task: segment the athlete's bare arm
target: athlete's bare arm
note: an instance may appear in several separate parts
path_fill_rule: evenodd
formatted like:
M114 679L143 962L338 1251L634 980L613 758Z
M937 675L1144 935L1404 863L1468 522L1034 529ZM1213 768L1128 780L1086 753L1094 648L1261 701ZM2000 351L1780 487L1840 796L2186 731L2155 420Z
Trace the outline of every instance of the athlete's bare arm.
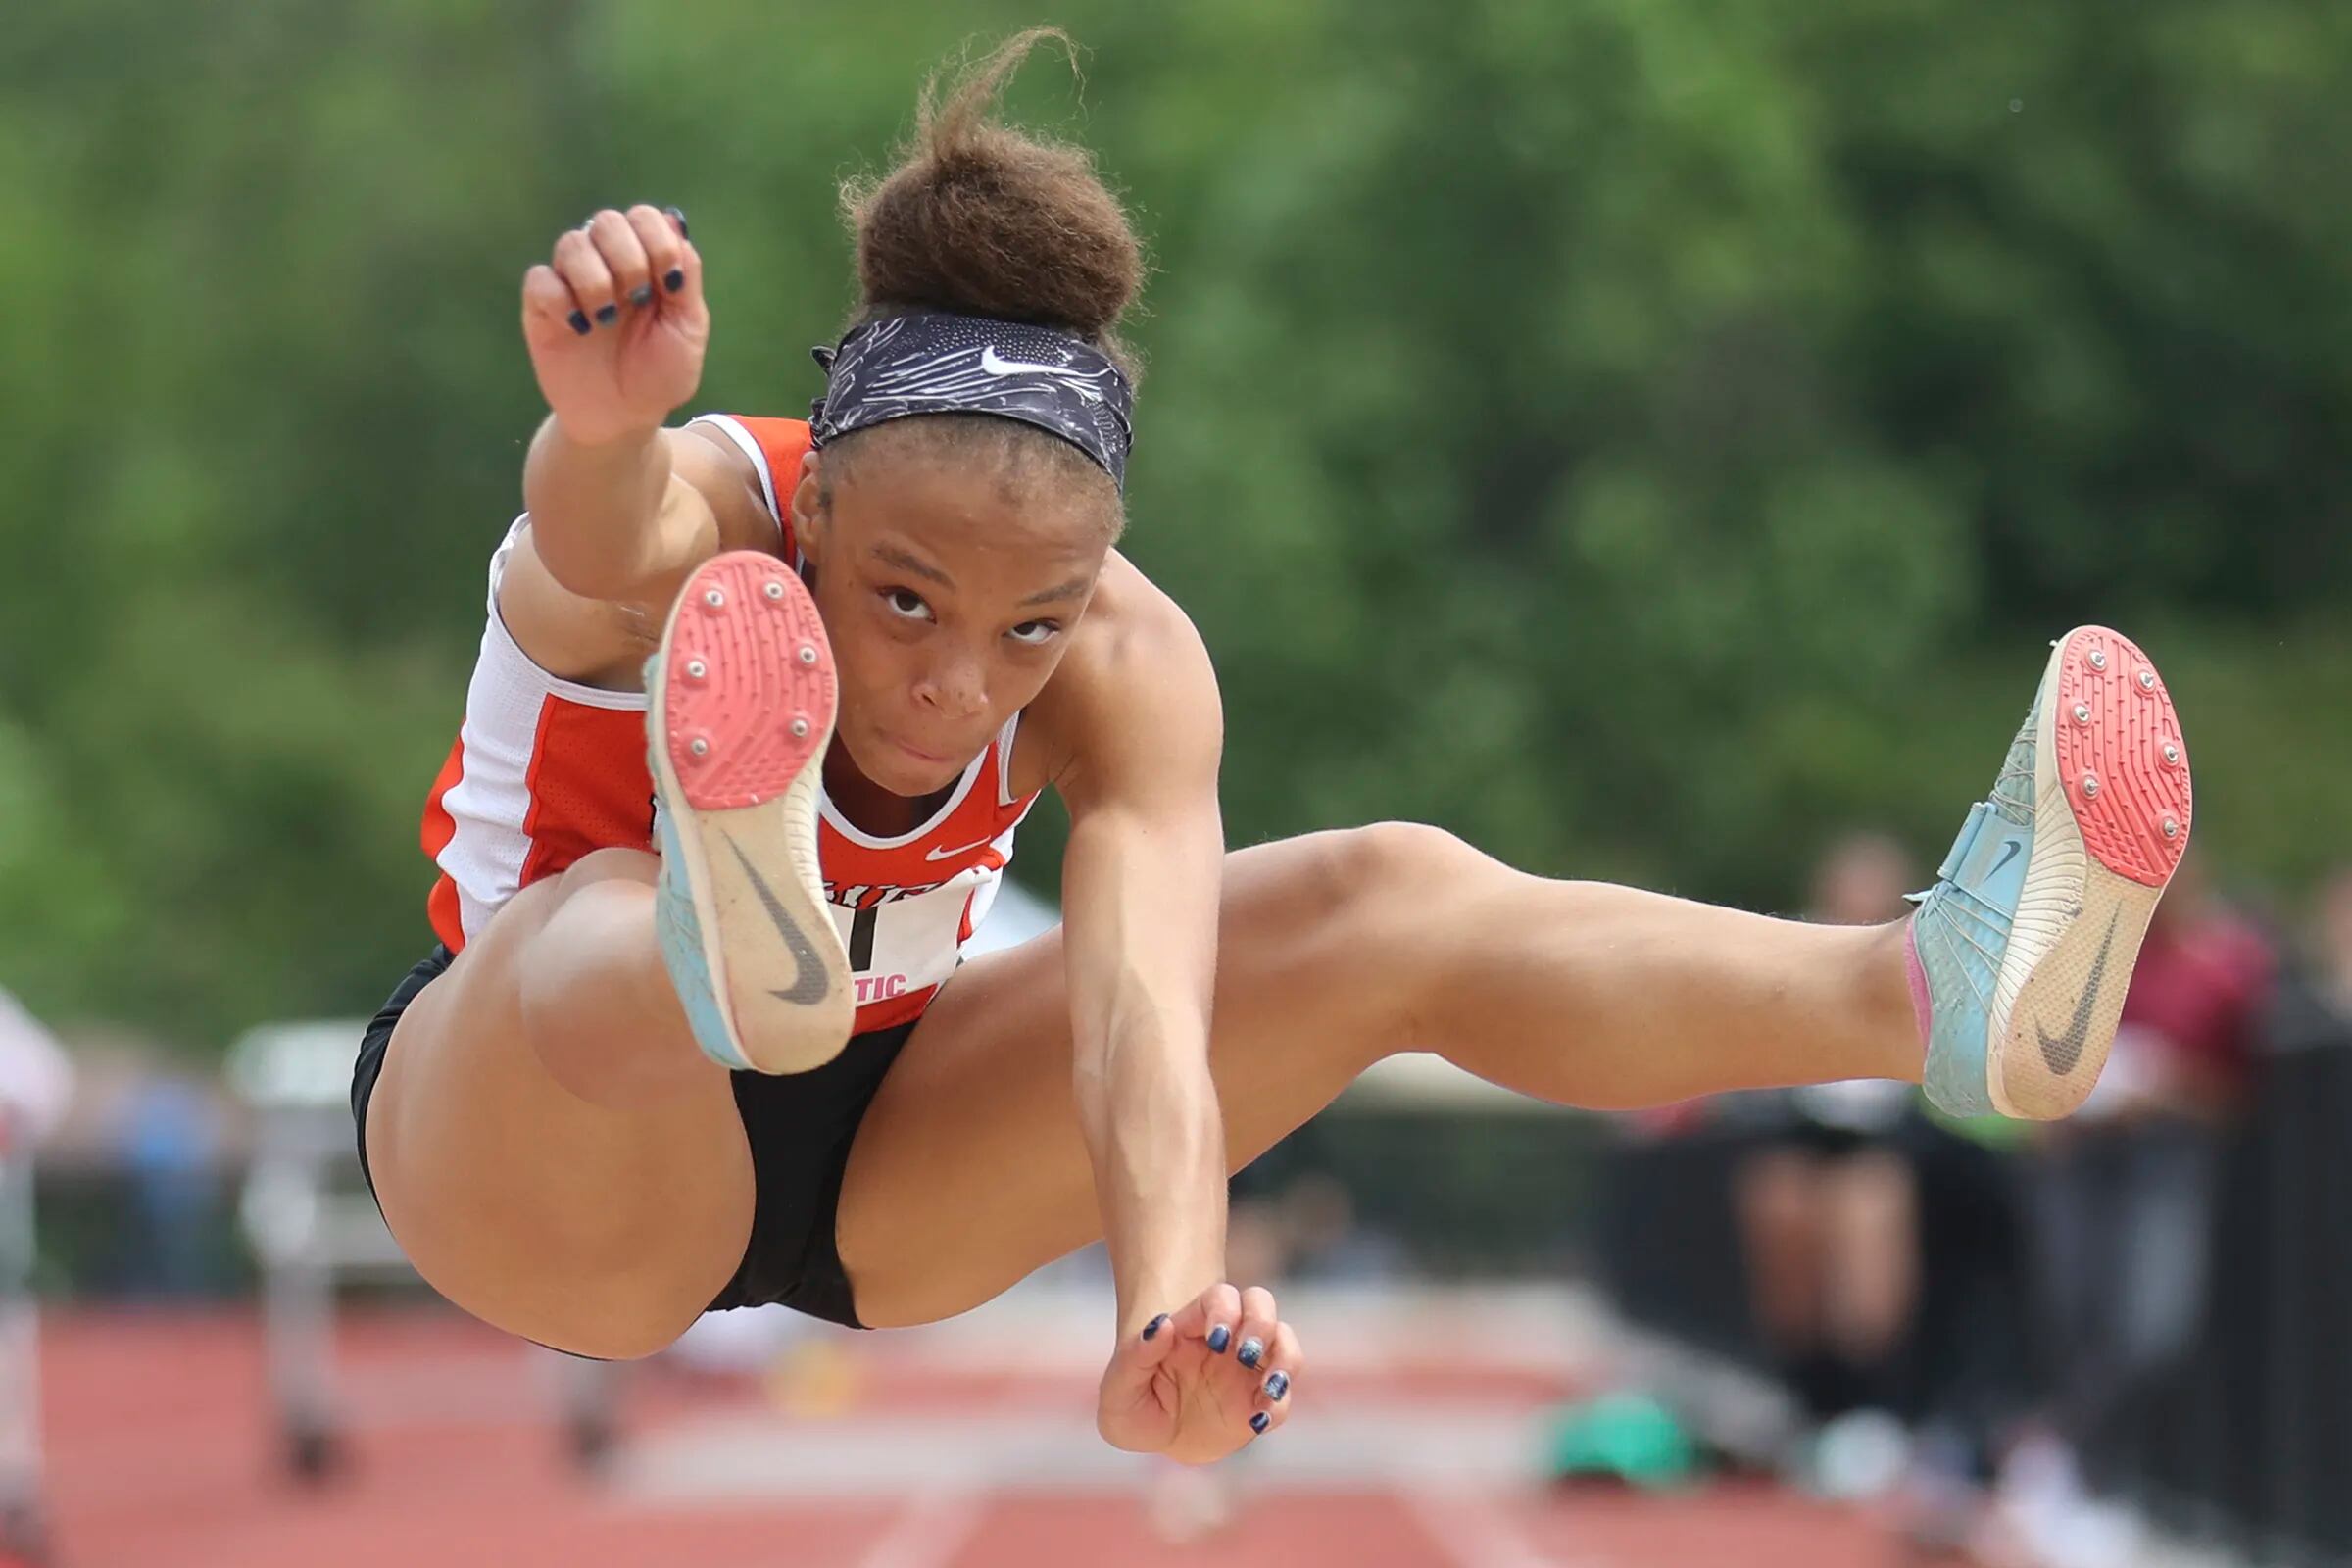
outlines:
M685 577L714 554L737 549L777 550L780 529L764 504L757 471L740 450L705 425L656 432L672 467L666 503L645 531L662 544L658 567L646 580L623 587L616 598L594 598L574 591L554 574L540 547L545 527L536 512L509 562L500 585L500 612L510 632L537 665L559 677L612 690L636 690L642 685L641 665L658 644L668 609Z
M1099 1419L1105 1437L1118 1446L1208 1458L1242 1441L1257 1384L1255 1364L1224 1355L1211 1375L1163 1376L1180 1341L1195 1348L1218 1326L1236 1350L1250 1337L1271 1348L1283 1334L1268 1293L1224 1284L1227 1149L1207 1054L1224 856L1217 785L1223 723L1214 673L1199 633L1177 606L1114 554L1073 649L1030 712L1058 760L1054 779L1073 817L1064 865L1064 956L1070 1011L1075 1100L1117 1286L1119 1350L1104 1378ZM1164 1312L1176 1318L1148 1343L1142 1333ZM1170 1408L1200 1400L1215 1409Z
M1073 818L1062 875L1077 1104L1091 1153L1117 1285L1122 1338L1223 1277L1225 1152L1206 1053L1224 848L1217 786L1222 739L1221 708L1209 657L1186 615L1131 567L1112 563L1073 649L1034 710L1067 751L1055 783Z
M777 547L778 533L748 457L710 431L663 429L662 422L697 389L710 325L699 256L673 217L648 205L607 212L558 238L549 261L526 273L522 295L522 330L550 412L533 440L523 477L530 526L507 567L499 604L508 628L528 656L553 674L590 684L632 688L679 585L696 566L724 549Z

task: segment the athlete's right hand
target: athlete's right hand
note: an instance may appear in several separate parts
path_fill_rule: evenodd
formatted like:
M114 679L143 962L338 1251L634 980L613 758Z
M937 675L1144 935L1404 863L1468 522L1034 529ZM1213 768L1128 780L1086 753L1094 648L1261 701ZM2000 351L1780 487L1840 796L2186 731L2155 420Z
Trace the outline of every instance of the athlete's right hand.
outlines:
M1228 1282L1211 1286L1181 1310L1154 1318L1141 1334L1128 1334L1113 1354L1099 1387L1098 1431L1111 1446L1128 1451L1160 1453L1192 1465L1214 1461L1282 1424L1294 1408L1288 1395L1304 1368L1297 1334L1280 1318L1274 1297L1261 1287L1240 1292Z
M710 327L699 255L687 238L682 215L642 204L623 212L608 209L557 239L549 263L531 267L522 283L522 325L539 386L567 437L592 446L656 429L694 394L700 379Z

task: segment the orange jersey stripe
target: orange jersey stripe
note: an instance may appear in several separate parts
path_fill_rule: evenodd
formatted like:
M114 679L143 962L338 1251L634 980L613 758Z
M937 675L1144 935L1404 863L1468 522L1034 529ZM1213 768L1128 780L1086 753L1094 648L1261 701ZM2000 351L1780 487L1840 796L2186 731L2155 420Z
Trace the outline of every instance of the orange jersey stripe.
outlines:
M500 572L528 519L517 519L492 563L488 620L462 729L426 800L419 841L443 871L426 902L434 932L455 952L519 888L559 873L600 847L652 848L653 785L645 759L645 703L641 695L589 689L538 669L508 634L495 605ZM924 825L902 836L866 835L822 801L817 852L832 912L858 961L858 1030L887 1028L919 1017L955 967L996 893L1018 826L1035 797L1011 798L1005 783L1017 714L971 763L950 801ZM796 562L789 500L810 441L805 420L714 416L698 422L752 460L778 517L782 555Z
M594 850L609 847L650 848L653 830L653 786L647 762L644 714L633 710L585 708L551 697L543 707L525 783L531 804L522 828L530 843L519 880L522 887L564 870Z
M444 806L445 797L463 775L463 737L454 742L429 793L420 833L421 846L427 858L436 861L456 835L456 823ZM458 890L455 880L445 872L438 877L427 900L428 919L440 941L454 953L463 947L464 939Z

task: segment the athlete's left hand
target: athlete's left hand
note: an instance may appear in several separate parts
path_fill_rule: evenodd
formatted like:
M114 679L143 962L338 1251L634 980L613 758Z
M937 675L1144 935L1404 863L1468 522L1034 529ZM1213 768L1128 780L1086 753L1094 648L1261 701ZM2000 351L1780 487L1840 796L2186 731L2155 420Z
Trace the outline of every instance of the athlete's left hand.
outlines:
M1220 1282L1175 1313L1162 1315L1117 1348L1102 1378L1099 1394L1098 1430L1109 1444L1130 1451L1163 1453L1182 1462L1200 1464L1219 1459L1285 1422L1295 1400L1294 1387L1304 1365L1295 1333L1279 1319L1273 1295L1260 1287L1242 1291Z

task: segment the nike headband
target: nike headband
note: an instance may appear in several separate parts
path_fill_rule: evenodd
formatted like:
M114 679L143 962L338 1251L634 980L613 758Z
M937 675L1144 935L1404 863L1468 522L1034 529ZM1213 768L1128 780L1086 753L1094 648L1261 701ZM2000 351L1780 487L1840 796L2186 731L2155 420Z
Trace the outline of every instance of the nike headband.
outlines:
M1106 355L1071 332L980 317L924 313L884 318L854 328L834 347L811 351L828 375L826 393L811 406L812 443L820 448L839 436L900 417L928 414L974 413L1013 419L1043 429L1075 445L1107 472L1122 491L1132 433L1133 390L1126 376Z

